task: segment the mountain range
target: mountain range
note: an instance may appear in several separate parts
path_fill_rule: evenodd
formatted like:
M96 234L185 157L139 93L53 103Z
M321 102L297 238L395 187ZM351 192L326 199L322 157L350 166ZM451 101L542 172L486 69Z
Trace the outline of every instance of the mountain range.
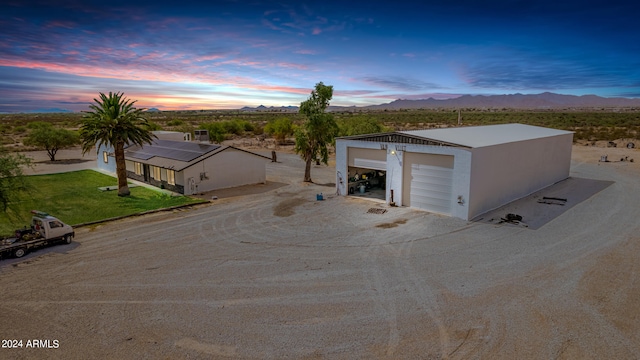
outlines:
M465 95L455 98L440 100L431 98L416 100L409 100L399 99L389 103L359 107L329 106L329 111L391 110L410 109L451 109L464 108L487 109L526 109L533 110L578 108L583 109L606 108L640 108L640 99L619 98L609 98L592 95L574 96L545 92L538 94L483 95ZM239 110L248 111L270 111L293 112L298 111L298 106L266 107L262 105L254 108L246 107Z

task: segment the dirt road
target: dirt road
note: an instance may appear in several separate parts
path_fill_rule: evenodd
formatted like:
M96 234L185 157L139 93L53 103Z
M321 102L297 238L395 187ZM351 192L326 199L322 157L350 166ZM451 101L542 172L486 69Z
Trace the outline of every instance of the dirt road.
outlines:
M0 348L0 358L33 359L116 358L191 359L232 358L255 359L376 358L393 359L636 359L640 351L640 211L639 163L598 163L603 149L575 148L572 177L612 182L608 186L534 230L520 226L463 221L361 199L333 196L335 177L333 167L313 167L312 175L317 184L301 184L303 165L295 155L279 154L280 163L268 164L268 180L284 184L262 193L223 198L207 206L128 219L77 231L76 242L65 251L37 252L20 261L0 262L0 336L4 339L57 339L58 348ZM369 208L387 209L383 214L368 213ZM326 201L315 201L318 192L324 192Z

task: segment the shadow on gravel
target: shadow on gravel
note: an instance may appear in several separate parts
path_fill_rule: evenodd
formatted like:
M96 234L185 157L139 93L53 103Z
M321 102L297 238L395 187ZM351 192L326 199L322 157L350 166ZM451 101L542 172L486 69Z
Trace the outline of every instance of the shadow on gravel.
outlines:
M214 190L190 196L206 200L210 200L214 198L220 199L248 195L253 195L263 193L283 187L289 184L279 182L267 181L266 184L260 184L248 185L224 189Z
M0 269L10 265L14 266L18 266L20 264L28 264L39 260L40 257L47 254L57 253L58 254L65 254L72 250L73 250L80 246L80 243L74 241L70 244L54 244L30 250L24 257L19 258L11 257L12 256L5 257L0 260Z
M327 183L313 183L316 185L326 187L335 187L336 185L335 183L331 182Z
M607 181L570 177L566 179L528 196L476 217L473 221L493 224L504 223L527 227L534 230L538 229L559 216L576 205L586 200L613 184L613 181ZM522 221L504 222L508 214L514 214L522 217Z

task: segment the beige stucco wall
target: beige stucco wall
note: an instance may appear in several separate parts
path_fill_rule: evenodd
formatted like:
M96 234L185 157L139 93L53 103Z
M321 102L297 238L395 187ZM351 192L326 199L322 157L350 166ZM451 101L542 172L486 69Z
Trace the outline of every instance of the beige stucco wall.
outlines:
M242 151L228 148L184 170L181 176L184 183L186 196L191 194L188 183L188 178L193 177L197 186L196 192L203 192L212 190L266 182L266 164L270 160ZM206 171L208 179L201 179L200 174Z
M469 202L469 219L472 219L490 210L494 209L514 200L530 194L569 177L573 133L550 137L472 149L471 174Z

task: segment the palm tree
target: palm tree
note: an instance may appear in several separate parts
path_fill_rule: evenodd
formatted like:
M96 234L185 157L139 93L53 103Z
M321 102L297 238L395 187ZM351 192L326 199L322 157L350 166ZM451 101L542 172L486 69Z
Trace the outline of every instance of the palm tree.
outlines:
M89 106L91 110L86 113L80 131L82 142L83 155L96 145L97 150L102 145L113 146L116 164L116 172L118 180L118 196L127 196L131 194L127 184L126 166L124 152L125 145L137 145L142 146L146 143L150 144L155 136L150 130L148 121L141 114L144 110L133 107L136 101L131 101L124 97L124 93L113 93L109 92L108 96L100 92L100 99L94 99L95 104Z

